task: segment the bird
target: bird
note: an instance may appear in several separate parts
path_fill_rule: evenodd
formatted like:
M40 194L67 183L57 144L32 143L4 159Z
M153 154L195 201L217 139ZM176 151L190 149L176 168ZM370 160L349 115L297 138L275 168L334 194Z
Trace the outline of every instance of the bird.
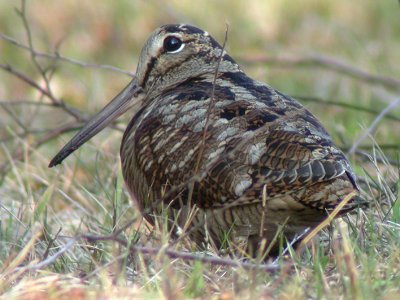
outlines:
M248 76L220 44L206 31L188 24L167 24L156 29L144 44L139 59L135 75L131 82L98 113L90 119L50 162L49 167L55 166L113 121L134 106L137 108L123 135L120 149L121 167L125 184L131 197L149 223L165 222L176 237L185 236L199 249L216 249L222 253L244 253L252 258L261 254L277 256L282 250L282 243L288 244L305 232L318 226L348 195L351 199L341 207L338 216L357 208L360 193L355 174L346 156L334 143L331 137L318 119L298 101L271 87Z

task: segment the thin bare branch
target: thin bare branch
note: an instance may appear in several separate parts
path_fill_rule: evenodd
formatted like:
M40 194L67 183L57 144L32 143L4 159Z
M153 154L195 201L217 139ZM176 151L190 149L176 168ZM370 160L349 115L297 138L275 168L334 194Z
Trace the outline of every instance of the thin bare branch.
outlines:
M17 11L21 18L27 36L29 48L33 50L29 53L31 54L31 59L44 81L46 86L46 89L49 95L53 95L50 83L51 74L50 77L47 74L47 70L41 66L41 65L37 60L37 58L35 54L32 35L29 22L28 23L26 12L26 0L22 0L21 3L21 9ZM49 99L58 103L54 96Z
M386 114L392 110L397 106L400 104L400 98L390 103L375 119L367 129L363 133L361 137L355 142L354 143L352 147L349 151L350 152L347 153L352 154L356 151L359 146L367 137L373 133L378 124Z
M210 101L207 109L207 113L205 122L202 134L202 138L197 157L196 163L194 169L194 175L198 175L201 161L203 159L203 155L205 148L206 141L209 123L210 117L213 111L215 98L215 87L221 61L225 52L225 48L228 36L228 25L226 25L226 28L224 42L222 46L221 52L216 65L214 73L212 89L210 97ZM192 199L193 190L195 181L189 185L188 203L190 204Z
M97 64L84 62L79 60L61 55L59 52L54 52L54 54L46 53L42 52L32 49L20 42L0 32L0 38L16 46L17 47L30 52L37 57L47 59L64 62L81 67L86 68L103 69L130 76L130 77L134 77L136 73L125 70L118 68L114 66L103 64Z
M194 170L194 173L198 173L201 160L203 158L203 154L205 146L206 138L208 130L209 123L210 117L213 111L215 99L215 92L216 82L218 75L219 70L221 61L225 52L225 48L228 36L228 29L230 28L226 24L226 28L224 41L222 46L221 53L219 57L215 68L212 86L212 90L211 92L209 105L207 109L207 114L202 135L202 139L200 148L196 163Z
M15 99L16 100L0 101L0 105L3 106L44 106L52 108L59 108L52 103L42 102L41 102L25 100L21 100Z
M363 112L375 115L381 114L381 110L373 108L366 107L350 103L356 101L345 100L347 101L339 101L320 98L312 96L292 95L290 95L294 98L302 101L315 103L323 105L327 105L341 107L348 109L351 109L356 110L359 112ZM384 118L390 119L396 121L400 121L400 117L393 114L384 114Z
M126 247L129 247L129 251L132 253L141 253L146 255L157 256L161 254L165 254L170 258L177 259L181 259L185 261L198 261L204 263L208 263L214 265L228 266L241 268L246 269L251 269L269 272L273 272L281 270L282 266L275 264L259 264L240 261L236 259L223 258L203 255L180 251L177 251L169 249L165 249L165 247L147 247L139 245L130 245L130 247L128 242L121 239L114 234L109 236L101 236L83 235L79 237L90 242L101 241L106 241L108 240L116 242ZM291 264L287 264L286 266L291 266Z
M59 107L61 108L76 119L78 121L82 122L86 120L78 110L70 107L67 105L61 100L57 99L54 95L43 88L39 85L32 79L28 76L21 72L17 70L11 66L7 64L0 64L0 69L2 69L12 74L18 78L34 88L44 95L48 97L52 102L55 107Z
M77 242L82 239L92 243L100 241L114 241L127 248L131 254L136 253L140 253L145 255L156 256L163 254L173 259L181 259L185 261L197 261L214 265L235 267L250 270L256 270L268 272L275 272L280 270L283 268L292 268L292 263L287 263L283 265L279 265L278 263L252 263L235 259L217 257L174 250L163 247L148 247L135 244L133 245L119 237L121 233L132 225L136 220L131 220L122 227L111 234L106 236L101 236L85 234L74 237L59 250L54 254L46 258L37 264L20 267L15 269L15 271L37 271L52 264L67 251Z
M72 239L67 243L58 251L54 254L50 256L38 263L34 265L30 265L22 267L18 267L14 269L15 272L26 271L36 271L48 266L52 264L61 256L67 251L76 243L77 239Z
M281 67L287 67L291 68L296 67L318 67L323 68L346 75L359 80L372 84L378 84L393 89L400 90L400 79L395 78L388 76L373 74L354 66L342 60L324 55L315 54L317 55L301 56L278 56L260 55L242 56L240 60L249 64L258 64L263 63L271 65L275 65Z
M47 132L46 134L31 145L30 146L31 149L36 149L42 145L58 137L60 134L74 130L81 128L77 126L76 122L72 122L61 126ZM24 152L23 148L21 148L15 152L12 157L12 158L16 160L20 160L24 157ZM6 162L0 165L0 174L5 173L9 166L9 162Z
M26 133L29 131L25 125L17 116L12 109L8 108L7 106L0 103L0 105L17 124L20 128L21 127L25 134Z

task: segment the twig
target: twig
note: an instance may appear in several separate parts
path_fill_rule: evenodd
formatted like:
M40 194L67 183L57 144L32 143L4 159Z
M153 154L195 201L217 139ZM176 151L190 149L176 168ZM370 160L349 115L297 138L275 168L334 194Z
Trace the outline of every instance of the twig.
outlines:
M11 141L15 139L15 138L22 139L23 139L30 135L34 136L41 135L45 135L54 130L54 128L48 129L36 129L32 128L34 129L29 129L29 131L27 131L20 133L13 132L12 134L7 137L2 138L0 139L0 143L3 143ZM70 131L75 131L81 129L83 125L76 124L76 122L72 122L74 123L69 123L62 126L70 127ZM65 133L70 132L68 131L64 131L61 133Z
M14 269L15 272L22 271L34 271L39 270L52 264L62 255L72 247L78 239L77 238L73 238L67 243L57 252L53 255L50 256L38 263L34 265L30 265L22 267L18 267Z
M210 101L207 110L207 114L204 127L202 134L201 147L200 147L194 171L195 174L198 173L201 160L203 158L203 154L205 146L206 137L207 135L210 117L211 114L214 106L216 81L217 79L221 61L225 52L225 48L228 36L228 30L229 28L227 24L226 27L224 42L222 46L221 53L218 59L215 69L213 79L212 92L211 90Z
M89 242L104 241L114 241L128 248L130 253L139 253L152 256L159 256L160 254L164 254L170 258L175 259L181 259L185 261L196 261L213 265L225 266L242 268L248 270L256 270L268 272L275 272L281 270L282 267L290 268L292 264L287 262L285 265L281 266L276 263L271 263L267 264L261 263L260 264L241 261L233 259L201 255L192 253L167 249L164 247L147 247L139 245L131 245L126 241L118 237L118 234L126 228L126 225L115 233L108 236L79 235L73 238L58 251L35 265L31 265L15 268L14 271L36 271L52 264L78 241L82 239ZM131 223L126 224L131 226Z
M88 63L64 56L57 52L53 54L46 53L40 52L34 49L32 49L18 41L0 32L0 38L22 49L30 52L34 55L39 58L52 59L50 60L61 61L66 62L80 67L87 68L103 69L127 75L134 77L135 73L118 68L114 66L101 64Z
M52 92L50 83L51 75L48 75L48 68L43 68L38 61L36 57L43 56L51 57L38 52L34 48L32 35L29 23L26 16L26 0L21 0L21 9L17 11L22 20L28 41L28 45L23 45L15 40L2 34L1 33L1 38L21 48L29 51L31 55L31 59L43 79L45 83L45 87L42 87L31 78L23 73L17 70L8 64L0 64L0 68L10 73L40 92L40 93L48 98L52 103L52 107L59 107L80 122L84 122L88 120L77 110L68 106L61 100L55 97ZM76 129L76 124L72 125L62 126L53 130L48 131L45 135L31 146L30 149L34 149L58 136L60 134L72 130L74 126ZM19 121L8 109L7 107L3 107L15 120L24 130L23 136L31 133L27 130L28 126ZM13 156L13 158L18 160L23 158L23 151L19 149ZM0 173L3 173L9 165L9 162L6 162L0 166ZM55 55L53 59L59 59L59 56Z
M311 102L323 105L328 105L341 107L349 109L357 110L359 112L363 112L372 114L376 115L381 113L381 110L378 109L361 106L349 102L324 99L312 96L291 95L293 98L307 102ZM400 117L392 114L385 114L384 117L391 120L400 121Z
M367 129L363 133L361 137L354 143L352 147L348 152L349 154L353 154L357 149L360 144L373 132L378 124L386 114L400 104L400 98L392 102L383 110L381 112L375 119Z
M9 108L6 106L0 103L0 105L18 125L20 127L21 127L24 133L24 134L28 132L30 132L29 131L23 122L21 122L14 112L14 111Z
M72 130L76 130L78 128L75 122L64 125L63 125L48 132L41 138L36 142L31 145L30 148L35 149L57 137L61 134ZM12 157L14 159L18 160L22 159L24 154L24 149L20 149L14 153ZM5 173L9 165L9 162L6 162L0 165L0 174Z
M52 102L54 107L60 107L77 120L82 122L87 120L85 119L77 109L72 108L68 106L62 101L58 99L51 93L46 90L39 85L33 80L26 75L7 64L0 64L0 69L2 69L12 74L26 83L36 89L41 93L49 98Z
M43 255L43 260L48 258L48 256L50 252L50 250L62 230L62 227L59 227L59 229L53 238L52 236L51 238L50 234L47 234L45 230L44 233L45 235L50 237L50 240Z
M72 108L67 107L64 103L60 101L57 103L54 102L50 103L39 103L31 101L23 101L20 105L29 105L46 106L56 108L61 107L65 110L71 112L79 122L74 121L53 129L37 131L33 129L26 129L30 126L25 126L12 112L7 109L7 105L17 105L17 103L12 103L5 101L0 101L0 104L6 112L8 112L18 125L23 129L23 133L17 134L14 136L21 138L23 138L31 134L44 134L39 140L31 144L29 149L36 149L46 143L56 138L61 134L77 130L82 128L82 125L88 118L81 116L80 112ZM35 82L25 75L8 66L6 69L19 78L45 94L45 95L52 98L52 94L47 94L47 91L38 86ZM23 158L24 153L22 149L18 149L12 156L13 159L20 160ZM9 165L8 160L7 162L0 164L0 174L5 174ZM118 125L117 127L118 121L115 121L110 127L119 131L123 131ZM0 139L0 143L8 141L8 138ZM0 64L1 69L4 65Z
M40 102L32 101L28 101L15 99L15 100L4 101L0 101L0 105L3 106L44 106L54 108L54 107L57 108L53 103Z
M125 241L119 238L115 234L108 236L101 236L83 235L79 237L86 240L90 242L98 241L102 241L109 240L114 241L126 247L130 246L129 247L129 251L132 253L140 253L153 256L157 256L162 253L166 255L170 258L177 259L181 259L185 261L198 261L204 263L209 263L213 265L229 266L233 267L237 267L245 269L251 269L270 272L274 272L280 270L281 266L274 264L258 264L246 262L242 262L237 260L225 258L208 256L195 254L187 252L177 251L168 249L164 249L164 247L147 247L139 245L130 245Z
M27 36L29 49L33 50L29 53L31 54L31 58L36 68L39 72L45 83L48 94L53 95L50 83L50 78L47 76L46 71L40 64L37 60L35 54L32 35L29 23L27 19L26 12L26 0L22 0L21 3L21 10L17 10L17 12L20 16ZM58 100L54 97L49 98L53 101L58 102Z
M398 158L392 158L385 155L385 157L375 155L374 159L376 162L377 163L388 164L399 167L400 166L400 162ZM365 151L359 150L355 150L354 154L360 157L361 160L364 161L371 162L371 154ZM400 147L400 145L398 145L398 150ZM362 146L358 147L361 148L361 147Z
M373 84L380 84L392 89L400 90L400 80L392 77L373 74L367 72L357 67L352 66L345 61L335 58L316 54L318 55L300 56L277 56L259 55L245 56L240 59L244 62L251 64L257 64L264 63L272 65L277 65L283 67L319 67L331 70L351 77L363 81Z
M216 81L217 79L221 61L225 52L225 48L228 36L228 25L226 25L226 28L224 42L222 46L221 53L218 59L215 69L213 79L212 92L211 90L210 101L207 110L207 114L202 134L202 138L197 157L196 163L194 169L194 174L198 174L200 166L201 160L203 159L203 155L205 148L208 129L210 117L214 106ZM194 183L189 185L189 191L188 200L189 206L191 202L195 181L192 182Z
M358 146L358 149L371 150L372 150L375 148L377 148L387 150L399 150L400 148L400 143L392 143L394 144L389 143L387 144L385 144L361 145ZM351 146L347 145L349 146L340 146L340 149L347 151L350 150Z

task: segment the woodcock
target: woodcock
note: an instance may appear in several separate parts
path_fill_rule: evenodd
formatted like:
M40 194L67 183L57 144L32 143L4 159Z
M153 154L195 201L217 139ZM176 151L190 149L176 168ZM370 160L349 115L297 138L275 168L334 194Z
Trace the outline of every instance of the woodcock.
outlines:
M242 247L251 255L255 255L269 248L273 254L277 253L279 243L271 244L279 234L288 242L309 228L315 227L349 194L358 190L353 171L343 152L334 145L331 138L318 120L305 108L295 100L270 87L247 76L238 65L207 32L189 25L163 25L154 31L142 49L135 77L115 98L86 124L50 162L50 167L60 164L66 157L123 113L135 105L139 107L130 122L123 136L120 152L124 179L131 196L138 204L145 218L153 224L158 216L163 221L166 215L175 232L183 232L202 248L209 246L231 250ZM358 195L342 207L341 214L355 208Z

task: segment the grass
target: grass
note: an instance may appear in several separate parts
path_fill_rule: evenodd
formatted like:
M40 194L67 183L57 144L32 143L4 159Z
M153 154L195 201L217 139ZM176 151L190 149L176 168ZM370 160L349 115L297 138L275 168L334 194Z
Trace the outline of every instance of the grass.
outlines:
M171 238L164 228L150 229L132 205L123 183L119 161L120 130L108 129L90 142L55 170L46 168L49 160L71 136L73 130L53 134L51 130L65 124L80 125L71 115L17 77L3 69L0 78L0 299L31 299L164 298L170 299L189 298L239 299L243 298L316 299L395 299L400 297L400 203L399 199L400 107L395 108L378 121L377 126L354 153L349 156L360 180L364 196L370 205L333 222L300 254L292 252L278 262L279 269L273 272L172 257L164 249ZM399 79L400 43L400 7L397 1L303 1L299 3L275 0L233 4L229 1L207 2L172 1L166 4L156 1L141 2L123 1L94 5L89 1L78 2L28 1L26 9L26 17L35 49L44 53L53 53L58 46L62 55L88 63L107 64L133 72L140 49L149 33L159 24L186 21L206 29L222 43L226 22L230 24L227 49L251 76L269 84L288 94L302 96L301 102L320 118L338 145L347 150L359 140L389 103L399 98L400 89L361 80L333 70L310 65L285 66L271 63L249 63L247 59L266 54L272 58L285 56L304 57L320 54L342 60L348 65L370 73ZM129 81L129 76L106 69L78 66L68 61L36 57L40 69L28 52L4 39L0 40L0 64L8 64L45 88L45 83L40 71L47 70L52 94L80 112L83 117L98 110ZM20 9L20 2L0 2L0 32L28 46L27 29L14 8ZM85 234L95 236L110 236L132 219L135 223L121 232L119 237L131 245L140 245L149 249L161 249L158 253L150 255L129 249L116 241L84 238L71 242L71 238ZM179 243L171 249L178 252L189 248L188 244ZM123 128L128 116L118 126Z

